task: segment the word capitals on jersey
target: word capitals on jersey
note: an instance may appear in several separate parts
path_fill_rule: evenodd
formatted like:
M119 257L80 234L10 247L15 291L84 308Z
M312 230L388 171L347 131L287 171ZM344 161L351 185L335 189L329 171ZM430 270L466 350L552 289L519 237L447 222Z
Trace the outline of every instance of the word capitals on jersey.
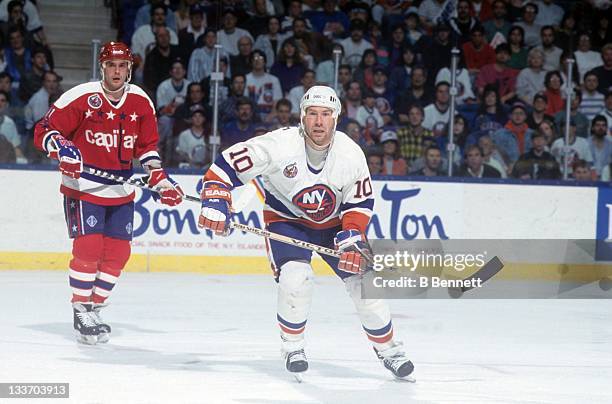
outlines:
M124 130L119 131L118 129L114 129L112 133L94 132L89 129L85 129L85 137L87 142L94 145L105 148L107 152L111 152L111 148L116 150L121 144L124 149L133 149L137 136L136 134L132 135L126 135Z

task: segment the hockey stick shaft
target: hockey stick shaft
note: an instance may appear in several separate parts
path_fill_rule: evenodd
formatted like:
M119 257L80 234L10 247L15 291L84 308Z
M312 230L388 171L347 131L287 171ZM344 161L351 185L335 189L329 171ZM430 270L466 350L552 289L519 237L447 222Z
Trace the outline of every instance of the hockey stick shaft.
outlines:
M294 238L286 236L263 229L238 223L231 221L230 225L232 228L257 235L283 243L296 246L314 251L318 253L340 258L340 253L333 249L310 243ZM142 179L134 178L126 178L112 174L102 170L98 170L88 167L84 167L85 172L98 177L112 180L121 183L126 183L136 187L149 190L155 192L160 192L162 189L150 187ZM201 199L198 197L184 194L183 199L194 202L201 203Z

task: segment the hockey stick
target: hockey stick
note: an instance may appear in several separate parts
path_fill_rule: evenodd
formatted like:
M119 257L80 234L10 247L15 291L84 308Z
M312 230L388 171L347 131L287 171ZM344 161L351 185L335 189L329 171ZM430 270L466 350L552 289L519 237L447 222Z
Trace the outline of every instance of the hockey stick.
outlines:
M341 254L336 250L290 237L286 236L263 229L231 221L230 225L232 228L264 237L287 244L296 246L314 251L318 253L340 258ZM91 175L112 180L121 183L126 183L142 189L145 189L159 193L162 189L158 187L151 187L141 178L126 178L101 170L94 169L89 167L84 167L85 172ZM235 211L241 211L253 195L249 195L249 199L240 197L234 206ZM198 197L184 194L183 199L194 202L201 203L201 199Z

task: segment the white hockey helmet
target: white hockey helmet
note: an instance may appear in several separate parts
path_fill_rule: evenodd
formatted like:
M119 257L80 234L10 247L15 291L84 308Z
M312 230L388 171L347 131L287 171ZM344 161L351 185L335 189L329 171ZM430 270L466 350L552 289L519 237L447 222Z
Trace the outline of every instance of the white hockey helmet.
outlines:
M303 96L300 103L300 122L305 117L307 108L315 106L320 107L325 107L331 109L333 112L333 117L337 120L341 112L342 107L339 99L334 89L328 86L317 85L310 88Z

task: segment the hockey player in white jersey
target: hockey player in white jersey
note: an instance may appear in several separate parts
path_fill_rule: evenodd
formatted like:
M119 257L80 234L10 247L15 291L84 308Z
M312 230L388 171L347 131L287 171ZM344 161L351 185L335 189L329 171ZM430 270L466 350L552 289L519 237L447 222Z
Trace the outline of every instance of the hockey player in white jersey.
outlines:
M300 126L283 128L232 146L222 153L204 176L201 193L202 203L199 225L220 235L228 235L231 215L231 191L261 174L265 190L264 220L269 231L340 250L342 254L340 259L327 256L322 257L344 282L347 290L354 303L365 333L373 344L375 352L386 368L399 378L406 378L413 370L413 365L403 352L401 343L394 340L390 313L387 303L380 299L362 299L359 274L366 266L365 256L371 253L365 234L372 212L374 202L370 177L365 157L360 148L345 134L335 129L342 106L334 90L326 86L313 86L300 101ZM280 330L282 352L287 370L297 375L309 369L304 349L304 335L313 292L313 271L311 265L312 251L267 239L267 250L278 286L277 317Z

